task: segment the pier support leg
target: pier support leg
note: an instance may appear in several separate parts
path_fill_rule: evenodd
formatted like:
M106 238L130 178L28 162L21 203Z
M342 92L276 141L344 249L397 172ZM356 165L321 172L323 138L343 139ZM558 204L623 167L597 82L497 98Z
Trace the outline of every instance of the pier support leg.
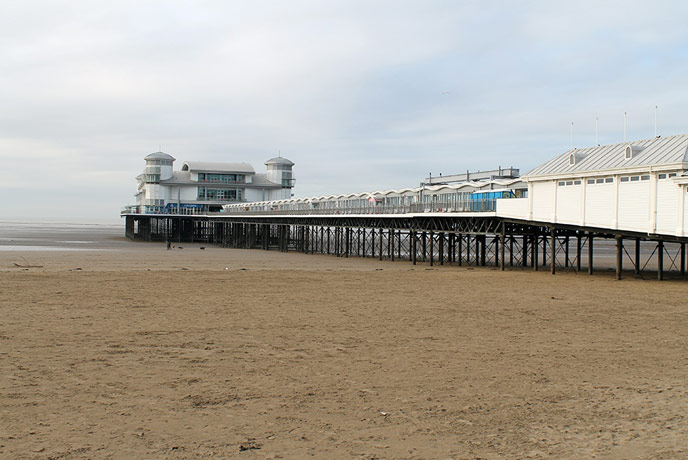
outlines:
M581 271L581 267L582 245L582 236L579 232L576 236L576 271L579 272Z
M616 279L619 280L621 279L622 266L623 244L623 238L621 235L617 235L616 238Z
M499 266L501 271L505 271L505 224L506 223L502 222L501 226L500 243L501 241L500 248L501 252L499 260Z
M680 274L681 276L685 276L686 270L686 244L684 243L680 243Z
M525 269L528 265L528 237L527 235L523 235L522 240L522 265Z
M551 261L551 274L554 275L556 274L556 231L554 227L550 227L551 239L551 257L550 255Z
M429 235L429 254L430 266L434 266L434 232L431 231Z
M658 255L658 270L657 279L661 281L662 280L664 279L664 242L662 241L658 241L657 245L658 251L657 249Z
M383 259L383 230L381 227L379 230L379 260L382 261Z
M439 235L439 245L438 252L440 265L444 265L444 233L440 232Z
M588 233L588 275L592 275L594 271L593 262L593 245L594 237L592 232Z
M636 238L635 241L635 266L634 273L636 276L640 275L640 247L641 241L640 243L640 238Z
M427 244L426 232L422 232L421 236L422 240L422 262L426 262Z
M417 261L417 237L416 232L412 230L410 233L410 247L411 257L413 265L416 265Z
M345 240L346 238L345 245L345 257L347 258L349 257L350 247L350 230L352 230L348 227L346 227L345 232Z
M457 241L458 266L462 266L462 262L463 256L462 258L463 246L463 238L461 234L458 234Z
M538 249L539 243L539 236L536 234L532 236L533 240L531 248L532 253L531 254L531 264L533 267L534 271L538 271L538 267L539 263L538 258L539 253Z
M565 245L564 249L565 257L565 261L564 266L568 268L569 266L569 253L570 243L570 239L569 235L565 235Z
M480 263L482 266L486 266L486 243L487 239L486 235L481 235L480 240L480 248L481 246L480 255Z

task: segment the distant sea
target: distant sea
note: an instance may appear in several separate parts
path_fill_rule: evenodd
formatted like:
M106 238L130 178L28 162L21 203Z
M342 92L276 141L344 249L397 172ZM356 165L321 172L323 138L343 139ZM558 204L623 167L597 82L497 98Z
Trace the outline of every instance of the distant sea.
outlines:
M94 250L115 250L127 243L124 234L124 224L105 223L103 224L65 223L52 222L47 223L0 221L0 251L71 251Z

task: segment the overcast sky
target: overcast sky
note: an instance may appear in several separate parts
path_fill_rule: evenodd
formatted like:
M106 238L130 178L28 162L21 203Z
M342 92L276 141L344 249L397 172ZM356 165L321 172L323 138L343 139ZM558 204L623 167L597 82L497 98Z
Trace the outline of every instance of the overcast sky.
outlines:
M5 0L0 3L0 158L2 162L0 221L24 218L117 220L122 205L134 203L135 177L144 169L143 157L159 148L177 158L176 169L186 160L249 162L261 173L264 161L280 153L295 162L296 197L417 186L431 171L433 175L515 166L524 172L570 148L570 128L574 121L576 147L595 145L595 118L599 116L599 143L623 141L623 112L628 112L628 139L653 137L655 105L659 106L659 134L668 135L688 132L686 113L688 106L688 2L664 1L418 1L335 0L287 1L59 1Z

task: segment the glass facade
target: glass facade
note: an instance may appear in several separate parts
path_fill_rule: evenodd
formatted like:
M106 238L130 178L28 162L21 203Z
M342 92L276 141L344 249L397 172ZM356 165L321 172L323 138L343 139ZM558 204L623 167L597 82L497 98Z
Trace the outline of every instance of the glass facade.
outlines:
M197 199L204 201L242 201L242 189L216 189L204 187L199 187L198 192Z
M245 175L239 174L230 174L208 173L198 173L198 182L215 183L224 183L228 184L239 183L245 183Z

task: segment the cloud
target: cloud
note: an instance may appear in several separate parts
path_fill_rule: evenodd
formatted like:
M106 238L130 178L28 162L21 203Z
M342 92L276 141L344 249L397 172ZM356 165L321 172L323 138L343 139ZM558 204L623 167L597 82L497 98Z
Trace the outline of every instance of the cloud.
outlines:
M660 133L684 133L688 39L683 23L688 7L681 2L552 2L357 1L297 2L151 1L5 2L0 20L0 154L11 176L0 188L16 192L17 202L8 212L37 205L34 187L54 191L40 198L40 205L74 199L74 188L88 188L88 194L75 194L95 215L112 216L132 198L145 155L161 146L180 160L249 161L258 169L278 151L296 162L297 196L413 186L427 175L511 165L526 170L569 148L570 121L575 121L577 146L595 142L594 121L599 116L600 142L617 142L623 134L623 111L629 112L629 137L650 137L654 131L654 105L660 105Z

